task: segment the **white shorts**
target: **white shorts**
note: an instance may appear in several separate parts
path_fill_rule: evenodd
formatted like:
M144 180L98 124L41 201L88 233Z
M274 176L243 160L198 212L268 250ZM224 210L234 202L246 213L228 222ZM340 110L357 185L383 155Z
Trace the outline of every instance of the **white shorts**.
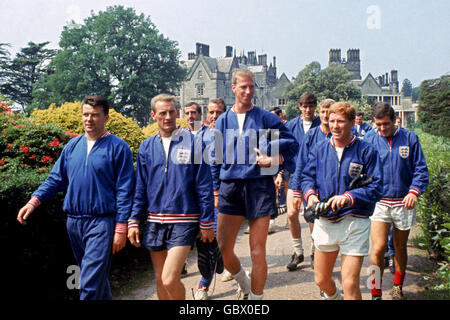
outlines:
M360 218L348 215L343 219L335 224L323 218L321 218L315 221L312 236L314 241L314 245L319 251L326 252L331 252L340 251L342 255L357 256L367 256L369 252L369 248L370 220L366 218Z
M407 210L404 206L390 207L377 203L373 215L369 218L373 221L376 221L388 223L393 223L394 227L399 230L410 230L416 223L416 209Z

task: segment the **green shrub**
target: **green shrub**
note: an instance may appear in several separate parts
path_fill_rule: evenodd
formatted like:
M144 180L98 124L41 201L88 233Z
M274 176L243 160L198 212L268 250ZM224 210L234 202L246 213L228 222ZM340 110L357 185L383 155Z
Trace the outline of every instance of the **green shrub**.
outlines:
M68 102L58 107L53 103L47 110L41 110L35 109L30 117L35 124L53 124L59 127L82 135L84 132L81 116L81 102ZM140 144L145 138L143 133L139 126L131 118L127 118L121 114L110 108L109 114L110 116L105 128L111 133L123 139L127 142L135 158Z
M54 125L35 125L24 115L8 112L6 113L0 113L0 123L2 129L0 135L0 172L8 171L17 172L24 168L37 169L45 169L55 162L63 148L73 135L70 135L63 130Z
M426 191L420 198L418 205L418 215L423 234L422 246L427 249L434 258L439 259L448 259L449 252L450 234L450 219L449 215L450 209L450 188L449 184L450 172L450 144L447 138L433 136L425 133L419 130L415 130L419 135L429 170L429 184Z

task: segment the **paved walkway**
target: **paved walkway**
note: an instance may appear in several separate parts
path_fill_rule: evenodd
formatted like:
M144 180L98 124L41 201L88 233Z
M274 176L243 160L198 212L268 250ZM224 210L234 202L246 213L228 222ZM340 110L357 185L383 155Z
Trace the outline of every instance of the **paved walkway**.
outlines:
M314 274L310 265L311 239L308 226L302 217L300 218L302 229L302 237L305 256L305 260L296 271L291 272L287 271L286 266L292 254L292 248L289 230L287 228L287 213L276 218L276 232L268 236L267 250L268 275L264 293L264 300L313 300L320 299L319 290L314 281ZM221 282L222 275L217 275L210 288L210 299L219 300L234 300L238 284L233 280L228 282ZM148 278L143 280L137 287L128 294L115 299L141 300L156 300L156 286L153 273ZM417 284L421 278L420 272L412 271L416 269L413 264L417 263L417 256L411 255L413 249L410 245L408 249L409 255L408 268L404 286L404 293L406 298L414 299L414 294L421 289ZM201 277L197 267L196 249L190 252L188 259L188 273L182 280L186 288L186 299L191 300ZM248 243L248 235L243 233L248 224L244 223L239 234L235 250L240 259L243 266L246 270L250 270L251 266ZM366 256L361 274L361 288L363 299L368 301L371 297L370 292L366 285L367 279L368 258ZM391 292L393 276L386 268L383 279L383 299L391 299ZM340 280L340 258L337 259L333 275L339 288L342 288Z

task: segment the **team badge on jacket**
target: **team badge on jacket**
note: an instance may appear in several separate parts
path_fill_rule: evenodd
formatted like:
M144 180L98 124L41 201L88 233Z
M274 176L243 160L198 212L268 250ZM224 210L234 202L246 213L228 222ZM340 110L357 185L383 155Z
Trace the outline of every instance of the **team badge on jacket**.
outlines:
M363 164L353 163L354 162L350 163L348 174L353 178L361 174L363 169Z
M409 146L400 146L399 149L399 155L403 158L405 159L409 157L409 154L410 150Z
M190 164L190 160L191 152L189 149L181 149L181 148L177 150L177 164Z

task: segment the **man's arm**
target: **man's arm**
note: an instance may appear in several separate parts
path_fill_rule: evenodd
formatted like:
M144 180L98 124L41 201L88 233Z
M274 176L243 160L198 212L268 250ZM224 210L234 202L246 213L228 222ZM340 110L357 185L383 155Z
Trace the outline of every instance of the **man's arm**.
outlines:
M416 206L419 196L424 193L429 182L429 174L428 169L422 149L418 137L415 133L411 132L410 140L412 156L413 177L412 182L410 186L408 195L404 199L405 204L405 208L409 210L414 208Z
M113 243L113 254L120 251L126 245L127 231L127 225L130 214L134 188L135 176L131 150L130 150L129 146L124 144L118 148L119 152L114 155L116 178L116 209L117 207L115 233Z
M30 200L19 210L17 218L18 222L25 225L28 218L35 209L37 207L42 203L47 201L54 197L56 194L67 189L68 181L65 169L65 148L56 162L49 175L44 182L32 195Z
M205 242L207 241L212 242L215 236L214 235L213 225L214 223L214 203L213 188L211 172L210 166L205 163L194 165L197 167L196 178L195 180L196 182L195 186L198 199L198 203L200 208L200 229L202 237L202 241Z
M148 145L148 139L141 144L138 150L136 168L136 180L134 192L133 197L133 203L130 216L128 220L128 238L131 244L136 247L140 247L139 232L139 224L141 220L143 211L145 212L147 205L147 183L149 179L145 154L146 150L146 146Z

